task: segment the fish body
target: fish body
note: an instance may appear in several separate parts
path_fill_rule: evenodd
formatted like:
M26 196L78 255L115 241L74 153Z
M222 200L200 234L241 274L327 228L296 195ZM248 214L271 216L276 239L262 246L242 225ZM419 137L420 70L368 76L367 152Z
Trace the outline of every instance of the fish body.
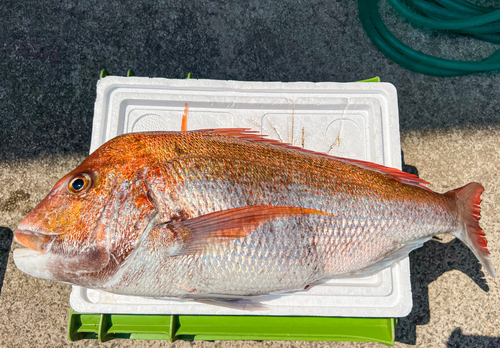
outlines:
M22 220L15 234L16 240L31 249L16 249L14 259L21 271L40 277L121 294L154 297L252 296L304 289L322 278L380 269L401 258L436 234L452 233L470 247L491 275L495 275L483 232L479 225L481 185L475 182L441 195L423 186L424 181L410 174L371 163L333 157L287 146L241 129L207 131L135 133L113 138L89 156L80 166L60 180L46 198Z

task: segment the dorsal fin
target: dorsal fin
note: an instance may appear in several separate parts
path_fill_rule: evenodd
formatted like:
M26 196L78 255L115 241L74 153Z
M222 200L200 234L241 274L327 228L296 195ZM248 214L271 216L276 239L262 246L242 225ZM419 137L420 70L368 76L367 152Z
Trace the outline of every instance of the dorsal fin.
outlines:
M268 140L267 135L261 135L258 131L254 131L249 128L220 128L216 129L208 129L196 130L195 132L216 134L230 136L247 140L265 143L299 151L305 153L317 155L332 159L384 174L389 175L399 182L419 187L428 191L433 191L424 185L430 184L428 182L415 175L407 173L395 168L388 167L378 164L370 162L333 156L323 153L305 149L286 143L281 142L277 140L269 139Z

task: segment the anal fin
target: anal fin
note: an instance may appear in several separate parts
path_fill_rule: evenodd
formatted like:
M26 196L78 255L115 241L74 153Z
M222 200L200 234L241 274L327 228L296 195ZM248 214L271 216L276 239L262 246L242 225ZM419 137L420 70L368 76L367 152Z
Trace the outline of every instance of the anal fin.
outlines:
M361 277L370 276L376 273L409 255L412 250L422 247L425 242L431 239L431 237L426 237L411 241L405 244L396 251L391 253L385 257L373 264L360 270L336 276L331 278L341 278L345 277L356 276Z
M268 311L270 308L258 302L253 301L249 299L221 298L192 298L193 301L204 304L216 306L233 309L239 310L250 311Z

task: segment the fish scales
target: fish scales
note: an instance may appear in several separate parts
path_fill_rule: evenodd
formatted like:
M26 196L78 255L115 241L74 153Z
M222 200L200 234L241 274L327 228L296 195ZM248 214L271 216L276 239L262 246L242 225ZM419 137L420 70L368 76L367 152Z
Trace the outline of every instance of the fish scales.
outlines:
M240 145L227 151L223 162L209 152L199 157L197 149L186 151L183 159L163 166L172 176L158 176L157 180L162 181L167 178L171 180L157 185L165 190L161 198L164 202L174 195L169 211L175 206L192 217L243 206L261 204L290 205L316 209L330 213L332 217L285 218L289 221L272 222L241 240L212 246L203 257L196 259L195 263L181 262L182 266L199 270L195 275L184 268L177 277L188 274L183 291L217 293L224 289L226 294L259 294L269 292L270 287L274 293L288 289L300 289L328 275L347 273L377 261L395 248L394 239L384 236L388 231L397 237L401 229L420 222L411 218L411 211L426 209L425 205L380 204L385 197L364 184L362 188L356 187L353 193L349 193L353 178L359 180L359 174L350 172L345 184L337 177L331 177L332 165L327 161L319 161L320 165L308 163L302 159L271 152L267 149L260 154L257 147L254 158L245 159ZM147 259L148 264L159 264L158 273L163 268L175 267L175 261L168 258L169 265L161 266L163 261ZM304 166L304 171L282 170L295 164ZM255 267L258 276L249 277L248 266ZM446 232L454 226L447 225L446 216L441 232ZM371 232L373 241L370 245L362 238ZM225 263L220 261L223 255L231 255L232 259ZM217 279L217 287L207 287L211 279ZM311 166L321 172L317 175L308 173ZM307 235L302 236L289 231L307 231ZM286 249L288 256L283 256L283 246L292 246ZM296 243L307 238L310 243ZM281 155L282 159L269 163ZM385 220L385 225L380 224L379 220ZM389 215L382 212L394 211ZM298 264L297 259L306 261ZM312 265L313 271L305 265ZM398 243L402 244L406 241L402 239ZM133 268L129 273L136 274ZM166 222L172 218L167 215ZM254 281L248 284L248 278ZM159 292L170 292L163 289ZM351 262L344 262L350 258ZM118 288L124 285L119 283Z
M313 153L277 144L250 133L237 130L149 133L130 134L113 139L94 152L78 167L59 182L49 196L22 221L16 233L16 240L39 252L37 269L29 271L34 275L122 294L156 297L180 297L222 295L242 296L257 295L304 289L322 278L386 266L435 234L452 232L470 247L493 276L494 272L486 247L484 234L477 223L482 186L474 183L445 194L436 193L420 185L419 178L374 164ZM56 209L59 222L39 215L48 207ZM41 239L52 238L49 252L45 254ZM32 259L17 257L20 269ZM92 259L84 253L75 257L74 250L87 250ZM74 266L66 266L67 261L79 257ZM87 268L76 269L82 259Z

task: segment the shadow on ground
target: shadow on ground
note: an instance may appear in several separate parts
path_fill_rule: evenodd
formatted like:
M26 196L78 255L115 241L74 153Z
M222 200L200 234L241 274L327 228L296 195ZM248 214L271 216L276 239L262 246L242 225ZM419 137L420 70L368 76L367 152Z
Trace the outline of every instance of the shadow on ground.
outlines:
M430 319L430 314L428 292L428 286L441 275L446 272L452 270L459 270L469 276L479 287L485 291L489 291L481 266L472 252L461 242L457 239L447 243L443 243L433 240L425 243L423 247L413 251L410 255L410 264L412 291L413 308L411 312L407 317L399 319L396 329L396 341L408 344L416 344L416 329L417 325L425 325L429 323ZM454 331L450 338L450 342L457 344L461 340Z
M0 227L0 296L1 294L1 290L3 286L3 282L7 267L10 250L12 245L13 237L13 231L6 227Z
M496 337L479 336L469 335L463 335L462 331L459 327L452 332L447 343L447 348L461 348L465 347L484 348L495 348L500 347L500 338Z

